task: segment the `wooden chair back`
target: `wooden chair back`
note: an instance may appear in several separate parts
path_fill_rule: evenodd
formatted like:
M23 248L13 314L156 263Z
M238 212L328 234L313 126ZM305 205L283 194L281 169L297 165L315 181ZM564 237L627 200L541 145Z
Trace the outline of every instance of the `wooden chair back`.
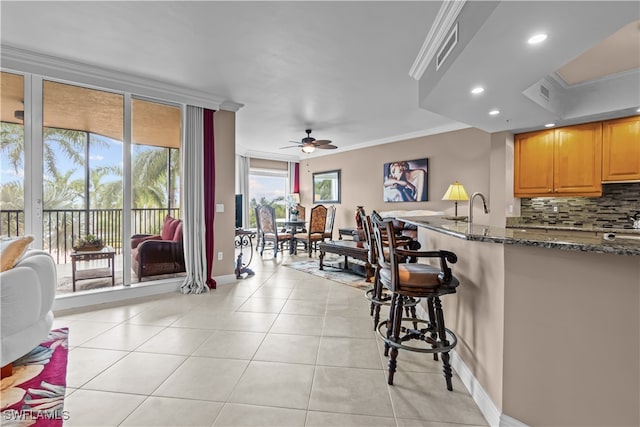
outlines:
M268 205L260 205L255 208L258 230L264 234L273 233L277 233L277 230L275 220L275 212L274 208Z
M324 233L324 237L333 240L333 230L336 212L336 208L335 205L331 205L328 209L327 211L325 227Z
M326 224L327 210L325 206L320 204L315 206L311 209L309 225L309 234L319 233L324 234Z

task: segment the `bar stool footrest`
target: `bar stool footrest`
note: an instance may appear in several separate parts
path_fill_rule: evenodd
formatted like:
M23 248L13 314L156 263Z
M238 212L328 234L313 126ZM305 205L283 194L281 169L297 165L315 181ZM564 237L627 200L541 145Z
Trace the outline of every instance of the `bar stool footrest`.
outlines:
M369 301L374 304L383 305L390 305L392 294L388 292L383 291L383 296L381 299L374 296L374 288L370 286L365 292L365 298ZM413 307L417 306L420 302L420 298L410 297L405 297L404 296L405 300L402 307Z
M449 329L445 327L445 333L447 337L448 345L442 345L442 341L438 340L436 342L435 347L430 348L426 348L406 345L401 342L397 342L387 338L386 327L384 333L382 329L387 326L388 319L383 321L379 322L377 329L379 334L383 339L384 341L389 347L408 351L424 353L446 353L453 349L457 344L457 336ZM417 324L427 324L427 329L431 330L432 326L430 321L418 318L404 317L402 319L403 322L409 322ZM427 342L427 339L421 341Z

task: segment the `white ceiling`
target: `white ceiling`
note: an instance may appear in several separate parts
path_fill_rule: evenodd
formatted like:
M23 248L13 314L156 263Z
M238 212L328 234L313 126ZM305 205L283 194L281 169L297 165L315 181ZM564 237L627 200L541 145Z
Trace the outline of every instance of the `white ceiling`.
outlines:
M640 19L640 4L636 1L614 2L571 1L567 2L467 2L459 15L460 42L439 72L428 66L419 82L408 74L444 2L437 1L275 2L162 1L158 2L1 2L1 44L199 90L244 105L236 114L237 152L257 157L296 159L304 155L296 148L279 149L306 136L303 129L310 128L317 139L330 139L340 148L327 153L472 126L491 132L538 128L550 121L565 124L589 117L630 115L640 106L639 68L569 87L554 72L626 24ZM541 29L550 35L546 43L533 49L526 45L527 36ZM552 89L552 100L546 105L535 96L541 82ZM474 84L483 84L487 90L478 98L468 94ZM491 107L502 110L497 118L486 115Z

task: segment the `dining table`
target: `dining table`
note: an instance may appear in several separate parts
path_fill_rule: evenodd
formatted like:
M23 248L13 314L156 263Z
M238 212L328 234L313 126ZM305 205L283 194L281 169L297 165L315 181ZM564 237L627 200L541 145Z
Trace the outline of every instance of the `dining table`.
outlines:
M297 220L282 218L276 218L276 223L279 229L286 228L284 229L290 230L291 236L292 236L289 242L289 250L290 254L294 254L296 251L296 247L297 245L295 237L294 237L296 233L304 229L306 225L306 220Z

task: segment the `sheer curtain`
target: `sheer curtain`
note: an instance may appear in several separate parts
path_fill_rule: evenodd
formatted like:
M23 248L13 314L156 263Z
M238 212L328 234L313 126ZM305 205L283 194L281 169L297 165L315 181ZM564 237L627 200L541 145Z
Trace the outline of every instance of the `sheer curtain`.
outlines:
M249 170L250 158L236 154L236 170L235 193L243 195L242 218L242 223L243 227L249 227L249 210L250 206L249 195Z
M204 183L202 178L204 174L204 127L203 108L191 106L187 106L185 115L184 140L182 160L183 188L189 191L183 191L183 226L185 261L187 276L181 286L182 293L202 293L207 291L207 265L205 240L204 195Z

